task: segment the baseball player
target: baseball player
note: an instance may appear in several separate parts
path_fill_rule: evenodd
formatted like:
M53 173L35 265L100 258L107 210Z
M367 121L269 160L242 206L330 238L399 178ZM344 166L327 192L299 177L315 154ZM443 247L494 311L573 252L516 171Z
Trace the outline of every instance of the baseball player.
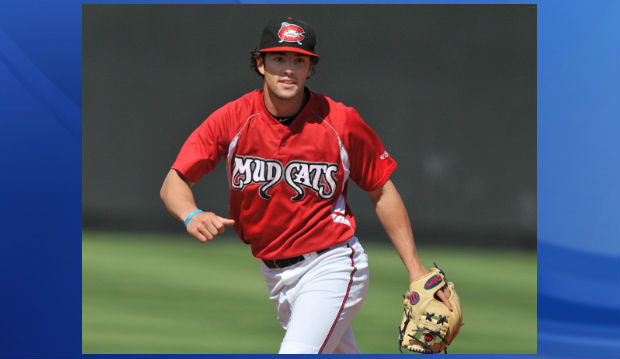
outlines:
M161 197L170 213L185 224L188 233L204 243L224 232L225 227L232 226L242 241L249 244L264 277L285 334L278 353L359 353L350 324L366 296L369 279L367 256L355 233L355 219L347 203L347 188L351 180L368 193L379 219L404 263L412 282L428 273L417 256L409 219L403 203L390 177L397 165L377 136L354 109L308 89L305 84L318 63L315 32L307 22L289 17L271 21L263 30L259 45L251 57L254 70L264 78L263 88L248 93L216 110L187 138L163 183ZM225 161L230 189L230 212L227 217L198 208L191 187L221 161ZM445 287L438 294L449 308L449 288Z

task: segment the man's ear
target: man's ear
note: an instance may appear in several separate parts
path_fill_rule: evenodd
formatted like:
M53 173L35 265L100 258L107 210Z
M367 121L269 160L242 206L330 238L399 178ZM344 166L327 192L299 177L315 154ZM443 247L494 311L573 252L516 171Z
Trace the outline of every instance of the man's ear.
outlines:
M257 70L258 70L260 74L264 76L265 75L265 71L264 56L258 56L256 59Z

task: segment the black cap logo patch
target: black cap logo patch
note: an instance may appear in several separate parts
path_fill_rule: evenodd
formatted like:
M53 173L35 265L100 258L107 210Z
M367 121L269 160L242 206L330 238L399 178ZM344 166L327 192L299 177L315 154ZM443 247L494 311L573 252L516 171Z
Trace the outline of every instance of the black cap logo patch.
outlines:
M302 46L301 42L304 38L304 31L299 25L291 24L286 22L282 22L281 29L277 32L280 39L279 43L286 42L295 42Z

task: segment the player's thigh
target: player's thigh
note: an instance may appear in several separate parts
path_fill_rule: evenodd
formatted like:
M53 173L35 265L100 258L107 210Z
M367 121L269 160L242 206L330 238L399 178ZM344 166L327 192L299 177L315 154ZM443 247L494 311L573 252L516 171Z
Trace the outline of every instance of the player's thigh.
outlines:
M299 289L295 297L287 330L280 352L293 353L332 353L349 327L355 315L360 309L368 289L368 268L366 259L364 255L358 257L356 262L348 258L349 264L340 266L336 264L338 258L328 258L328 264L332 268L322 268L318 267L314 273L309 273L311 278L304 282Z

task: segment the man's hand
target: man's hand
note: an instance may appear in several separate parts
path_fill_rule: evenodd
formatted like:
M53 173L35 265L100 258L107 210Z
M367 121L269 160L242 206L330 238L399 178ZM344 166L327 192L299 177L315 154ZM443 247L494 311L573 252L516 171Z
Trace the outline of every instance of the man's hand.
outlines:
M452 283L446 281L444 272L437 268L433 268L426 274L410 283L409 290L404 297L404 312L402 321L399 327L399 346L418 353L438 353L445 350L459 332L462 322L462 315L460 301Z
M448 285L444 285L441 289L438 290L435 294L446 306L450 311L454 311L449 299L451 295L450 289ZM410 275L410 283L415 281L429 274L431 272L427 269L422 267L418 271L418 275Z
M232 219L221 217L212 212L201 212L192 217L187 224L187 232L194 237L203 243L213 239L216 235L224 233L225 227L234 225L235 221Z
M448 285L446 285L438 291L437 290L436 294L451 312L453 311L453 308L451 303L449 299L451 295L451 293L450 289Z

